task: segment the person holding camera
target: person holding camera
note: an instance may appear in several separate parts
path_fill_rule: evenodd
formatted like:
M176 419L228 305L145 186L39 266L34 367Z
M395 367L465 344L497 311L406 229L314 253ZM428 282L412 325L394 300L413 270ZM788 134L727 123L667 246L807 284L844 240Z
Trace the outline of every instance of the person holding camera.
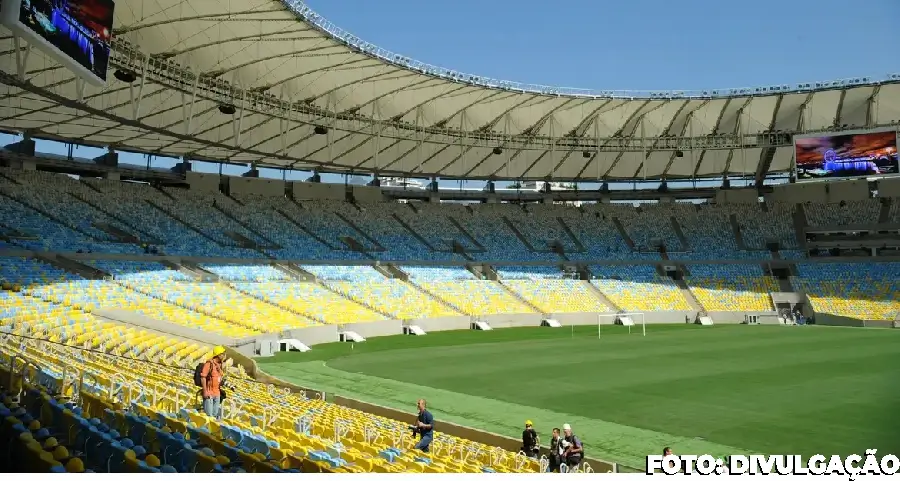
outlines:
M418 435L420 438L414 448L423 452L429 452L430 446L433 439L434 420L432 415L426 408L426 402L424 398L417 401L417 407L418 411L416 424L410 427L414 436Z

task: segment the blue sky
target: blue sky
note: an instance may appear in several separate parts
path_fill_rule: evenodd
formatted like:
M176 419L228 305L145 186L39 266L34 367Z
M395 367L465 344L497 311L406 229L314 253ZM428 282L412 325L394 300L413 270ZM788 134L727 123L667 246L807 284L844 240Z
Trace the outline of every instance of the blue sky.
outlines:
M556 0L548 3L531 0L457 0L449 3L430 0L307 0L307 4L317 12L362 39L417 60L471 74L530 83L601 90L711 89L763 86L900 73L900 56L896 52L900 0L867 0L857 3L833 0L756 0L752 3L704 0ZM38 150L65 155L65 146L40 141ZM120 153L120 162L146 164L141 156ZM78 148L75 156L92 157L103 153L99 149ZM211 173L219 169L215 165L195 163L194 169ZM247 169L226 166L224 173L233 175ZM308 174L288 174L288 180L307 178ZM263 175L281 178L281 172L263 171ZM341 181L335 176L326 176L325 181ZM0 135L0 141L12 141L8 136ZM163 160L153 165L171 165Z

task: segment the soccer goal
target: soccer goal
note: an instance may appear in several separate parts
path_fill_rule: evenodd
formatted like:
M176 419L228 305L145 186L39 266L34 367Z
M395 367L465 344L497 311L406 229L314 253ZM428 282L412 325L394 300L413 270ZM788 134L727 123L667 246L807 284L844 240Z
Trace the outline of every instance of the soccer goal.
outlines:
M604 313L598 314L598 338L600 337L601 327L603 325L621 325L627 327L630 335L632 332L632 328L636 328L639 326L643 336L646 336L646 327L644 313L637 312L633 313Z

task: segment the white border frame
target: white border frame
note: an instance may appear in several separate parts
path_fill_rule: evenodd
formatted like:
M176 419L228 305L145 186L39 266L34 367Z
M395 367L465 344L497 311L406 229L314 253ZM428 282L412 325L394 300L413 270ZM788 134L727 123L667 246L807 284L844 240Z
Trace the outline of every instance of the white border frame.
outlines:
M601 337L600 330L600 326L603 325L600 321L604 318L612 317L614 322L609 325L615 325L616 318L623 316L628 316L634 318L640 315L642 330L642 336L646 337L646 327L645 314L642 312L623 312L621 313L598 313L598 339L602 338ZM628 326L629 334L631 334L631 326Z
M900 176L900 172L889 174L871 174L855 176L837 177L828 177L813 179L800 179L798 175L798 166L796 157L797 153L797 140L809 138L816 138L849 135L874 134L888 132L893 132L895 135L895 145L898 149L898 155L900 155L900 128L892 127L881 127L883 128L863 129L857 129L842 131L827 131L815 133L800 134L792 136L792 151L791 176L797 183L822 182L841 180L851 180L875 178L891 178Z
M0 23L11 30L14 35L24 40L31 46L39 47L41 51L55 60L61 65L69 69L85 82L98 87L104 87L107 82L65 54L61 50L19 21L22 0L0 0ZM110 48L109 61L111 62L113 55L112 47ZM113 13L115 10L115 1L109 0L113 5ZM109 69L109 62L107 62L107 78Z

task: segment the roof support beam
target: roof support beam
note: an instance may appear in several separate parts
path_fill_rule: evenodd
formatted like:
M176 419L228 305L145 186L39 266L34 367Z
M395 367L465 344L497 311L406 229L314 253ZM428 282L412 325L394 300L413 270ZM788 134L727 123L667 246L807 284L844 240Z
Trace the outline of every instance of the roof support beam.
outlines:
M726 100L726 101L720 111L715 124L710 135L715 135L718 131L725 112L730 104L734 99L730 98ZM694 169L692 174L692 178L696 177L700 167L702 165L707 149L704 149L701 153L697 163Z
M709 100L706 100L688 112L686 120L679 133L679 138L683 138L687 137L690 144L688 150L689 153L693 159L693 140L692 129L691 127L694 113L709 103ZM672 153L668 163L664 169L661 175L664 179L667 176L669 171L677 158L677 151ZM671 130L671 124L668 130Z
M610 103L614 100L610 99L591 111L587 116L582 119L572 132L574 135L568 138L578 141L584 136L588 128L592 125L596 125L595 131L597 131L599 127L597 123L599 118L599 112ZM573 152L573 150L569 148L552 170L556 173L565 163L569 158ZM595 144L599 144L599 135L598 133L594 136L595 140Z
M743 113L750 104L752 100L752 96L751 98L747 98L743 105L738 109L737 114L738 117L733 130L733 134L740 140L740 147L741 153L743 156L747 155L744 149L744 138L741 132L744 123L743 120ZM722 174L726 176L728 174L735 152L734 148L730 152L725 164ZM749 125L746 125L747 129L749 130ZM746 160L744 156L743 160Z
M541 99L534 104L539 105L549 100L552 97L537 97L528 95L524 95L524 100L516 103L506 109L490 121L478 129L480 131L491 131L500 121L508 116L510 112L538 98ZM466 146L465 151L437 170L437 173L442 174L445 170L451 166L472 150L473 146ZM426 162L430 160L445 150L446 146L432 155ZM505 146L507 140L502 140L500 147ZM484 161L484 158L479 164Z
M879 84L874 87L872 94L867 100L866 127L869 128L873 127L877 121L877 113L879 97L881 89L881 85Z
M224 21L232 21L237 20L237 17L270 13L277 13L285 11L283 7L279 6L268 9L253 9L234 12L224 12L190 16L177 16L158 21L128 26L121 26L112 30L115 36L127 33L132 33L147 28L197 20L210 20L220 18ZM283 21L289 21L297 24L298 20L285 17ZM242 19L242 21L249 21L254 19ZM268 21L270 19L262 19ZM279 19L271 19L277 21Z
M767 150L777 148L775 147L765 147L760 154L760 159L757 166L755 177L755 185L757 189L762 188L766 176L771 166L772 155L767 155ZM767 132L772 132L775 128L777 117L784 97L784 93L778 96L775 107L773 110L772 117Z
M836 130L842 128L842 113L844 101L846 97L847 89L841 89L839 101L837 105L836 110L833 121L833 126Z

